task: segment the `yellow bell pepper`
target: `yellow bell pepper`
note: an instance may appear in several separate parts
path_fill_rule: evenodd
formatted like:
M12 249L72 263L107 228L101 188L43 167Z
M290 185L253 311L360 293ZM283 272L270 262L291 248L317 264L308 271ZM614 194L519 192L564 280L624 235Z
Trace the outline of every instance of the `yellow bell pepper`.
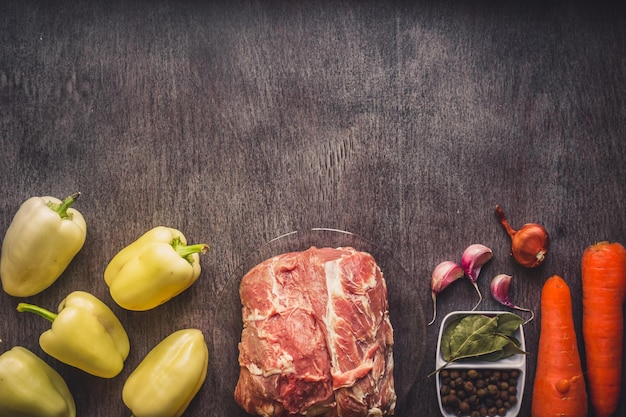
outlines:
M58 372L29 350L21 346L17 346L12 349L0 355L0 416L7 417L75 417L76 413L74 399L66 383Z
M208 367L208 349L202 332L198 329L183 329L170 334L152 349L128 378L123 387L122 394L123 402L132 412L134 417L180 417L189 405L205 381Z
M137 311L145 311L161 305L190 287L199 277L201 270L199 254L208 251L209 247L205 244L187 245L186 237L179 231L168 227L158 226L147 232L115 255L105 270L104 279L109 288L111 296L116 303L125 309Z
M59 277L82 247L86 238L86 224L82 214L69 206L79 197L80 193L76 193L61 201L53 197L33 197L25 201L19 208L6 232L2 245L0 260L0 277L4 291L10 295L18 297L27 297L37 294L51 286Z
M112 378L119 374L129 353L130 347L129 339L123 325L108 306L91 294L81 291L75 291L70 294L60 303L57 314L31 304L19 303L17 309L21 312L29 312L37 314L52 322L51 328L41 334L39 341L41 347L46 353L62 362L96 376L104 378Z

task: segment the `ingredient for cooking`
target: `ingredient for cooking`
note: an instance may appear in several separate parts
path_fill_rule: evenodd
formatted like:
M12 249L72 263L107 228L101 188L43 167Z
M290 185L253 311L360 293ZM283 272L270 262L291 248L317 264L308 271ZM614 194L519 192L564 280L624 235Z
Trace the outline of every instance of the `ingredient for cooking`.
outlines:
M511 252L514 259L521 265L530 268L536 267L543 262L548 252L550 240L549 235L545 228L541 225L536 223L528 223L524 225L517 231L510 226L500 206L496 204L496 212L502 225L512 240Z
M471 281L479 297L477 304L472 309L472 311L476 309L482 300L482 295L477 284L478 277L483 265L493 258L493 253L491 249L481 244L473 244L468 246L463 253L461 264L465 274Z
M0 415L8 417L75 417L76 413L74 399L66 383L58 372L29 350L21 346L17 346L0 355Z
M312 247L306 251L281 254L265 261L251 269L243 278L240 285L242 308L243 328L239 351L240 374L234 395L238 404L250 414L268 416L304 415L385 416L393 414L396 402L393 372L393 331L389 317L386 285L382 272L371 255L348 247L334 249Z
M432 319L427 325L431 325L435 322L437 309L436 306L436 301L437 295L450 285L453 282L464 276L463 268L457 264L451 261L443 261L434 268L431 278L431 297L433 301L433 315Z
M572 313L572 304L570 290L566 282L559 275L553 275L544 283L541 295L541 325L532 400L532 417L586 417L588 408L586 387L582 371Z
M586 248L582 256L583 334L586 356L586 365L591 403L598 417L608 417L614 414L617 408L620 396L624 330L623 305L626 292L626 249L619 243L600 242Z
M205 244L187 245L187 241L184 235L177 229L159 226L150 230L115 255L105 270L104 279L109 288L111 296L117 304L128 310L143 311L152 309L166 302L190 287L197 279L201 272L199 253L205 253L210 248Z
M51 328L41 334L39 341L41 347L46 353L62 362L96 376L104 378L111 378L119 374L128 355L130 348L129 340L126 332L119 320L107 305L91 294L81 291L75 291L68 295L59 305L57 314L32 304L19 303L16 309L20 312L32 312L52 322Z
M82 215L76 210L70 207L81 194L76 192L63 201L49 196L30 198L21 205L8 228L3 241L0 259L0 277L4 291L11 296L26 297L38 294L53 284L61 275L84 244L86 237L86 224Z
M183 329L170 334L152 349L128 378L124 385L122 393L123 401L132 412L134 417L178 417L182 415L205 381L208 365L208 349L202 331L198 329Z
M511 300L509 291L512 279L512 276L505 274L498 274L491 282L490 287L491 293L494 299L505 306L518 310L528 312L531 314L531 317L522 324L526 324L531 321L534 317L534 313L532 310L521 307L514 304Z
M521 377L520 371L516 369L480 369L471 368L465 369L442 370L439 375L441 379L440 388L440 397L444 411L457 416L504 416L510 410L519 403L518 384Z
M520 348L521 342L515 338L514 334L519 328L523 321L520 317L512 313L503 313L494 315L476 314L462 315L448 323L442 334L440 345L441 354L446 363L431 373L431 376L443 369L453 362L466 359L475 359L483 361L496 361L513 355L526 353Z

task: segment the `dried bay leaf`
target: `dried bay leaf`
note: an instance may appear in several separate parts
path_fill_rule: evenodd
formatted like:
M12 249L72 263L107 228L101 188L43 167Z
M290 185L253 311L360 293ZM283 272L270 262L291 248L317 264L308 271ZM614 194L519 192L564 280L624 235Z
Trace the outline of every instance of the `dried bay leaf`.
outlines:
M522 318L515 314L508 312L497 315L498 327L498 331L501 333L511 335L515 332L524 321Z
M515 354L526 354L520 347L520 343L513 335L524 321L518 316L509 312L491 316L476 314L470 314L459 317L449 322L442 334L440 346L442 357L447 361L444 365L432 372L429 376L433 375L450 363L455 361L472 358L485 361L496 361Z
M528 354L518 346L520 345L518 340L508 338L514 343L508 343L504 346L502 350L481 356L479 359L483 361L488 361L493 362L512 356L516 354Z
M490 350L490 340L497 330L497 317L492 318L482 315L468 315L463 317L459 322L450 324L444 331L442 340L442 344L447 346L447 353L442 355L446 361L451 361L461 357L474 356L481 353L481 345Z

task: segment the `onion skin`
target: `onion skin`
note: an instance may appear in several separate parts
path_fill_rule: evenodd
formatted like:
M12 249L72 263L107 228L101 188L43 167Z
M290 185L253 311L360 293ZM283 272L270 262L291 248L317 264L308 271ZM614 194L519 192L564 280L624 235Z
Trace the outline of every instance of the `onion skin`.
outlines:
M528 268L533 268L538 266L543 263L548 252L550 243L550 238L548 232L542 225L535 223L528 223L524 225L518 230L514 230L510 225L499 205L496 205L496 212L502 225L512 240L511 247L511 253L514 259L521 265Z

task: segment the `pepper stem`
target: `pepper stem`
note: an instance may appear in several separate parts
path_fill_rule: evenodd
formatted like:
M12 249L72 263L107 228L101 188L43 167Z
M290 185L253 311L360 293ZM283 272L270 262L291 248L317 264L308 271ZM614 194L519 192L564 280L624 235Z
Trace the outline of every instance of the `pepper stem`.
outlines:
M79 192L75 192L69 196L64 199L60 204L57 204L52 202L48 202L47 205L50 209L57 213L62 219L66 219L71 217L71 215L67 213L68 208L78 199L81 193Z
M500 221L500 222L506 231L508 235L512 238L518 232L512 228L509 223L505 216L503 211L499 205L498 206L497 204L495 209Z
M195 253L206 253L209 249L209 245L205 244L184 245L179 237L177 237L170 243L174 249L181 257L185 259L192 265L193 261L191 255Z
M28 312L36 314L52 322L55 320L58 314L50 311L41 307L32 304L24 303L19 303L17 307L17 312Z

